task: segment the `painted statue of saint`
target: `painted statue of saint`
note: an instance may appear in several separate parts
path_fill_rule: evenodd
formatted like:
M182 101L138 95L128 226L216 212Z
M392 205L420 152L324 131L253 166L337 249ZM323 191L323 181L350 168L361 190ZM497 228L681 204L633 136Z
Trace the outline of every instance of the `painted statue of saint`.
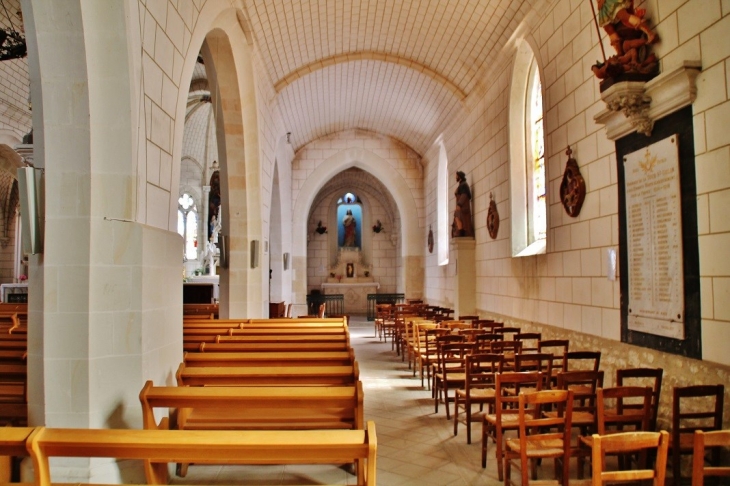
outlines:
M356 247L356 220L352 213L352 210L348 210L344 218L343 217L344 234L344 238L343 247Z
M456 175L456 179L458 186L455 192L456 200L456 208L454 214L454 219L452 225L452 237L474 236L474 231L472 222L471 207L471 201L472 197L470 189L466 179L465 173L461 171L457 171Z

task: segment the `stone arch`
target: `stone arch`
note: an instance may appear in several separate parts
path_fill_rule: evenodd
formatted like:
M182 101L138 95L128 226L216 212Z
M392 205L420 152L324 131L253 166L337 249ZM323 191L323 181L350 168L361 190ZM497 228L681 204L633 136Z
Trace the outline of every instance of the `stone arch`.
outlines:
M264 273L269 274L262 264L256 269L248 268L250 240L262 241L262 218L257 209L261 207L260 172L257 137L257 115L252 63L250 50L236 19L237 8L210 4L210 2L201 10L182 72L182 79L192 79L199 51L204 58L216 121L216 130L224 207L223 212L223 233L228 239L228 268L221 272L220 281L221 317L247 316L254 317L263 316L265 299L263 293ZM177 162L175 181L179 181L180 159L184 127L182 123L176 126L173 160ZM182 88L178 94L178 119L184 120L188 91Z
M306 262L307 222L310 208L322 187L332 178L342 171L352 167L356 167L368 172L382 182L396 202L401 221L401 256L405 266L410 257L422 258L423 254L422 246L419 242L421 235L418 212L410 188L407 183L392 167L387 161L369 150L358 148L351 148L343 150L323 161L307 178L303 183L293 208L292 228L293 238L293 250L297 265L297 272L306 272ZM408 290L406 286L406 275L402 275L398 287Z

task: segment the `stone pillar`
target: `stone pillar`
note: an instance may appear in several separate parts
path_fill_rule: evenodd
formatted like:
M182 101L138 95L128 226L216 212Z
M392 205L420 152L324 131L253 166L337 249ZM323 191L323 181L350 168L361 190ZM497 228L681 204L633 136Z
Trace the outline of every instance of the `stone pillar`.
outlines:
M459 237L451 239L451 256L455 263L456 270L453 280L454 302L454 316L475 314L476 310L476 274L475 249L476 243L474 237Z

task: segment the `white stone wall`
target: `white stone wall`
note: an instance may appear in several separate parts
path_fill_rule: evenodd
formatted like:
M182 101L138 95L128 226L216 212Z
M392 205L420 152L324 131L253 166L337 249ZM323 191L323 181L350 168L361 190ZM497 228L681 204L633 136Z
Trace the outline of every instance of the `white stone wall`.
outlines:
M619 341L620 337L619 281L607 280L605 251L618 246L618 193L614 144L592 117L605 106L590 67L601 56L589 3L561 0L537 15L529 16L522 28L536 52L543 83L549 206L547 255L522 258L510 258L510 226L508 102L514 50L506 50L492 72L484 95L473 103L469 117L453 125L443 138L449 158L449 177L457 170L464 170L472 186L477 245L477 306L479 310ZM728 206L730 199L730 137L726 128L730 122L730 86L727 81L730 70L730 47L725 34L730 26L730 3L719 0L681 0L670 2L648 1L643 4L662 41L654 47L665 72L685 60L701 60L703 70L697 81L698 93L694 108L702 306L703 359L730 366L730 356L726 351L730 343L730 265L726 250L730 245ZM559 201L558 192L569 144L587 184L587 195L579 218L568 218ZM434 255L427 255L427 299L448 303L448 270L437 267ZM435 174L439 151L433 149L426 155L427 224L435 224ZM486 215L490 192L494 193L501 219L498 238L493 241L486 232ZM612 51L603 34L606 52Z
M408 193L399 195L413 205L408 208L398 208L400 213L386 233L373 234L372 255L374 268L373 275L381 284L380 292L404 292L401 282L409 274L404 270L403 255L423 254L422 248L403 248L405 238L400 230L403 226L398 219L404 217L415 217L417 228L423 228L425 211L423 191L423 171L420 158L417 154L401 143L381 135L361 130L350 130L328 136L314 141L299 150L292 164L292 201L296 202L302 187L313 182L310 178L315 170L331 158L350 148L362 148L381 158L393 171L395 176L404 182L404 190ZM322 202L309 217L307 228L309 235L308 259L312 257L312 241L320 239L313 231L320 218L326 225L327 213L321 208L328 203ZM322 271L318 263L307 261L307 291L319 286ZM371 194L369 199L372 203L371 226L378 218L386 226L385 209L377 200L377 195ZM425 235L422 239L410 242L412 246L425 246ZM419 279L419 289L413 294L419 296L422 291L422 279ZM391 238L395 230L395 247Z

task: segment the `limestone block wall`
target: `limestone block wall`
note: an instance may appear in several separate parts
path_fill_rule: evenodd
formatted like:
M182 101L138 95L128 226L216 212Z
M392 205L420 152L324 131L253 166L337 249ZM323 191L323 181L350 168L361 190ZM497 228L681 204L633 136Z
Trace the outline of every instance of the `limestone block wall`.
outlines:
M292 162L292 204L294 208L301 202L297 199L304 185L316 183L310 177L315 170L330 159L352 148L363 149L387 165L388 171L392 171L394 180L402 181L402 194L398 194L408 207L400 207L394 221L389 222L383 217L387 212L380 203L376 194L370 194L368 199L371 204L371 226L379 218L387 230L381 234L372 234L372 255L374 268L373 275L381 284L380 292L401 292L403 285L412 290L414 296L422 296L423 278L409 279L407 270L403 273L404 266L403 255L423 255L422 245L425 246L425 236L411 242L412 247L404 248L403 222L397 219L406 217L413 219L419 228L423 228L425 211L423 189L423 171L420 158L414 151L397 141L374 133L361 130L348 130L317 139L299 150ZM327 212L310 212L307 224L310 244L320 236L312 234L318 220L327 221ZM307 276L319 279L313 263L307 262ZM306 290L319 286L320 280L306 282ZM311 245L308 249L308 255L312 254ZM363 170L368 171L368 167L360 166Z
M607 139L603 127L594 123L593 116L605 107L590 67L601 55L589 2L558 1L536 7L519 29L535 53L542 78L548 187L548 238L546 255L512 259L510 242L511 222L510 205L509 110L511 78L516 50L506 49L489 74L483 92L468 105L473 107L468 117L453 124L443 138L449 162L449 176L462 169L472 183L474 217L477 245L477 309L547 326L563 332L575 332L616 343L620 338L620 282L607 279L606 250L618 248L618 189L614 142ZM730 244L730 227L727 204L730 193L730 136L725 128L730 122L730 92L727 82L729 47L722 35L730 26L730 9L721 1L688 0L673 2L644 1L643 5L662 40L655 48L664 72L687 60L701 60L703 70L697 81L697 98L693 106L694 117L702 303L702 349L704 361L730 365L730 323L730 263L726 250ZM569 144L586 182L587 193L580 217L570 218L565 212L557 196ZM443 281L449 281L449 270L438 266L433 256L427 256L427 298L436 302L449 302ZM434 148L426 156L428 223L435 222L435 175L439 152ZM501 220L498 238L491 240L486 231L486 215L490 193L494 194ZM690 361L675 357L676 361L689 366ZM607 53L612 49L602 34Z

